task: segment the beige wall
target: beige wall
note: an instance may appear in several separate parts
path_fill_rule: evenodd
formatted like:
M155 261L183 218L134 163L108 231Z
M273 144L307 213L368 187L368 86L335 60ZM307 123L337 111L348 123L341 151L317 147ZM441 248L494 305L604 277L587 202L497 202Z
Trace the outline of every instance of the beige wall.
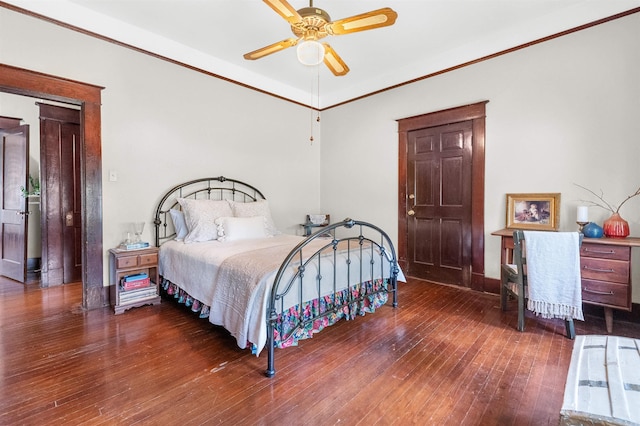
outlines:
M180 182L199 177L224 175L254 184L269 198L276 225L285 233L301 233L300 225L308 212L319 212L319 169L320 135L316 132L316 142L310 144L311 112L305 108L220 80L20 14L0 8L0 62L105 87L102 93L103 223L105 258L105 283L107 279L107 249L120 243L133 221L147 221L144 238L151 239L151 225L155 204L165 190ZM0 104L0 115L17 116L16 107L5 96ZM117 171L118 182L109 181L109 171Z
M577 183L597 191L602 190L608 200L618 203L640 186L640 13L621 19L436 77L326 111L323 115L321 202L323 209L339 217L348 215L377 223L397 236L397 119L487 100L486 137L485 230L485 270L488 277L499 278L499 238L489 234L505 226L505 193L561 192L561 230L575 230L576 206L589 195L573 184ZM620 213L629 221L632 235L640 235L640 196L626 203ZM634 302L640 302L640 250L634 250ZM589 211L590 219L601 224L608 215L604 210L592 207ZM353 156L360 156L359 166L353 165Z
M486 276L498 278L499 239L489 233L504 226L505 193L536 192L562 192L561 229L575 229L575 208L587 195L573 184L578 183L604 192L607 198L617 203L640 185L640 140L640 14L635 15L326 111L322 115L322 135L316 128L315 143L309 144L310 112L304 108L4 9L0 9L0 62L104 86L102 115L105 249L117 245L132 221L147 220L146 238L150 238L152 209L163 190L180 181L206 175L225 175L258 185L271 201L277 226L285 232L296 233L306 212L329 212L335 220L348 216L378 224L397 239L397 119L487 100L485 236ZM640 235L640 198L626 204L621 213L630 222L633 235ZM634 302L640 302L639 254L634 253ZM608 215L600 209L590 208L590 219L600 222ZM11 105L0 103L0 114L11 115ZM118 182L107 180L111 170L118 172Z

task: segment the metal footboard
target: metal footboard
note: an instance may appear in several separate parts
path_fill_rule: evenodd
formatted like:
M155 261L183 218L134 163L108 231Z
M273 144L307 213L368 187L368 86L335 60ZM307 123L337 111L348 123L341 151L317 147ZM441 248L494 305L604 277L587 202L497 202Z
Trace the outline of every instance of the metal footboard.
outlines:
M366 298L379 293L392 293L392 306L397 308L397 279L399 272L395 249L389 236L380 228L367 222L345 219L344 221L327 226L314 233L295 247L284 260L276 274L267 307L267 337L268 365L265 373L267 377L275 376L274 351L276 344L274 334L278 325L278 317L285 309L284 300L287 295L294 294L299 295L298 307L301 311L304 305L303 294L309 294L309 280L306 281L307 288L303 289L305 274L314 273L313 281L318 298L323 297L322 290L328 281L333 288L332 297L324 310L311 317L300 314L290 335L319 319L336 313L355 303L362 302ZM360 283L360 292L346 291L347 297L340 301L335 292L345 287L349 290L352 282ZM379 277L385 281L383 285L369 289L362 285L367 277ZM346 277L337 275L338 262L343 262L342 268L346 271ZM339 260L338 252L342 253ZM320 242L320 248L316 245Z

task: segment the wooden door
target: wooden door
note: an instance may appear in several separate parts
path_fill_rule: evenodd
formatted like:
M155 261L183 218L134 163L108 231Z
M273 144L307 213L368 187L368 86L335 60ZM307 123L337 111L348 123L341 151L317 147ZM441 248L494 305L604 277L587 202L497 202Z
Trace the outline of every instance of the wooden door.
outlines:
M462 241L466 244L470 239L471 249L471 277L470 288L481 291L499 292L499 286L494 284L495 280L485 280L484 273L484 194L485 130L486 101L476 103L416 116L405 118L398 120L399 145L398 160L398 257L400 265L408 275L419 277L411 271L409 258L415 255L409 247L409 223L415 220L408 213L414 205L414 199L409 198L410 193L415 195L415 189L407 187L410 180L408 170L410 161L408 160L409 150L408 133L415 131L443 126L453 123L471 122L472 127L471 146L471 175L470 189L471 193L470 220L471 225L468 233L463 235ZM426 238L417 233L412 231L412 238ZM412 226L415 231L419 223L413 222ZM428 279L436 280L435 276Z
M28 213L27 204L27 198L22 195L22 188L28 188L28 181L29 125L21 125L13 128L0 130L0 204L1 208L0 219L0 274L21 282L26 282Z
M101 309L108 304L108 294L104 292L104 263L103 240L102 184L101 95L102 87L4 64L0 64L0 92L7 92L46 100L57 101L64 100L80 107L82 136L81 147L81 179L83 183L82 194L82 214L83 235L82 239L83 287L82 307L87 310Z
M415 130L408 132L407 175L407 188L410 207L408 225L409 262L408 267L410 275L433 281L469 286L471 274L471 188L472 122L466 121L457 123Z
M47 286L80 281L82 277L81 202L80 160L81 156L80 111L73 109L50 105L40 104L41 158L43 227L42 285Z

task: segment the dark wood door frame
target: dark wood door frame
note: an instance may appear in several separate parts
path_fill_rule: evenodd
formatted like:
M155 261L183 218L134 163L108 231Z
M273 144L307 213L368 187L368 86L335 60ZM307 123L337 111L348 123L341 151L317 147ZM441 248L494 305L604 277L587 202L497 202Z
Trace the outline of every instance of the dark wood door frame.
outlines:
M86 309L95 309L108 305L107 293L104 289L103 282L102 203L101 133L101 93L102 87L74 81L12 66L0 64L0 91L25 96L67 103L81 107L81 152L82 210L82 266L83 297L82 306Z
M408 217L407 213L409 209L406 184L407 180L407 154L408 146L407 133L413 130L471 120L473 124L472 183L472 215L471 219L472 239L472 262L471 289L485 291L484 274L484 183L485 161L485 113L487 100L482 102L398 120L399 144L398 189L398 256L401 267L407 268L408 240Z

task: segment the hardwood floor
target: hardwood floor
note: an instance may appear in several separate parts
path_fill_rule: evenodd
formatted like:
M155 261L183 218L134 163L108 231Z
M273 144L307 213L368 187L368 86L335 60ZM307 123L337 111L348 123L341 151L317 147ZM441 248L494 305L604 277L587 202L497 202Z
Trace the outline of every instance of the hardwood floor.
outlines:
M0 424L188 424L281 424L302 425L354 424L557 425L573 343L564 337L564 323L528 317L524 334L515 330L517 307L504 314L499 310L499 297L415 280L400 284L399 308L383 307L374 314L351 321L343 321L295 347L276 351L276 375L272 380L265 377L266 352L257 357L237 347L234 339L225 331L197 318L172 301L164 300L162 304L134 309L116 317L109 308L86 312L81 309L82 288L79 283L45 289L0 278ZM576 334L604 334L605 326L602 317L587 317L586 322L576 322ZM640 325L616 321L613 332L620 335L640 338Z

